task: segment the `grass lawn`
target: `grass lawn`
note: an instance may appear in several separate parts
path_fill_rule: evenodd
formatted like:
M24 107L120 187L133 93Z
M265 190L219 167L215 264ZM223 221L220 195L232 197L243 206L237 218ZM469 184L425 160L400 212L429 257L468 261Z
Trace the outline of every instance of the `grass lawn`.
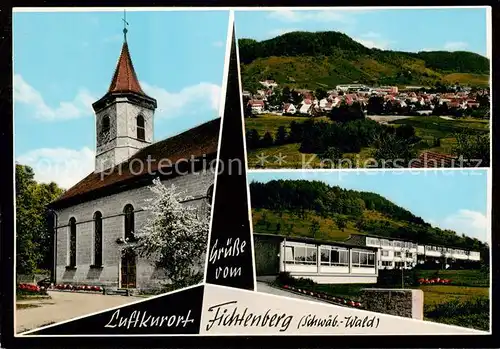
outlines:
M422 139L417 146L417 150L435 152L445 154L451 154L456 141L454 133L466 130L476 133L482 133L489 132L489 121L471 118L464 118L453 120L449 120L443 119L437 116L421 116L389 122L392 125L412 125L415 129L416 135ZM440 146L434 146L434 140L440 138Z
M483 272L479 270L438 270L438 277L444 279L448 279L452 280L452 283L456 285L474 287L489 287L489 274ZM423 278L430 278L434 276L435 270L419 270L418 277Z
M443 285L423 285L419 287L424 293L424 306L431 306L444 303L455 300L461 301L461 302L480 297L489 297L489 287L469 287L465 286Z
M245 118L245 126L246 130L256 129L262 137L266 132L270 132L274 137L278 128L283 125L289 132L290 128L290 123L293 121L300 122L304 122L310 118L306 117L284 116L276 115L272 114L263 114L259 115L255 115L255 117ZM323 119L328 120L326 117ZM319 120L324 118L318 118Z

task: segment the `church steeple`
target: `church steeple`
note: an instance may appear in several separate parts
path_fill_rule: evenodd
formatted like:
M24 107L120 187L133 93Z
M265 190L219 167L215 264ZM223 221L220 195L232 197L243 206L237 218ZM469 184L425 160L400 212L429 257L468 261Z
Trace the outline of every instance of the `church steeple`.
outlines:
M111 83L106 94L92 105L96 115L96 170L101 171L127 160L139 150L153 143L153 126L154 112L157 106L157 101L145 94L141 87L133 65L127 41L127 28L128 22L124 19L124 40L119 58L113 76Z
M138 80L131 58L129 50L127 41L124 41L117 65L110 85L107 93L125 93L129 92L136 93L142 95L146 95L143 91Z

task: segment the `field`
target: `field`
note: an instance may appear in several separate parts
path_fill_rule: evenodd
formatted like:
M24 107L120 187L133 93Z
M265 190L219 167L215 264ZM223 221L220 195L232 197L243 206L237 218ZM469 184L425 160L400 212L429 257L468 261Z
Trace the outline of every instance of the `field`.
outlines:
M461 282L465 285L423 285L412 288L421 289L424 293L424 320L432 321L474 328L487 331L489 327L489 293L488 278L484 273L478 270L417 270L418 277L429 277L437 272L441 278L448 278L459 283ZM313 287L315 291L322 292L336 296L356 301L361 301L361 290L364 288L379 287L372 284L315 284ZM477 285L479 286L466 286L465 284Z
M477 133L484 133L489 132L489 121L470 118L463 118L455 120L450 120L435 116L420 116L401 119L396 118L388 123L397 127L401 125L410 125L414 127L416 134L422 140L415 146L419 152L428 151L450 155L456 142L454 134L466 130ZM300 143L282 145L248 150L248 162L250 168L315 168L328 167L322 164L317 154L304 154L299 151ZM291 121L304 122L309 118L264 114L253 118L249 118L245 120L247 130L256 129L261 137L268 131L274 136L279 126L284 126L288 131ZM366 160L371 158L373 148L363 148L359 154L349 153L342 154L344 158L349 160L353 165L344 164L344 167L366 167ZM439 138L439 146L434 142ZM319 120L328 120L325 116ZM262 156L266 157L264 162Z

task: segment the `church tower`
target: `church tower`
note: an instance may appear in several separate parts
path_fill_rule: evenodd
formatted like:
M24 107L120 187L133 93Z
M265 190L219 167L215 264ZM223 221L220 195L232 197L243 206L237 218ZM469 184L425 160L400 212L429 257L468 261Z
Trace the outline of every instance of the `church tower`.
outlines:
M153 143L153 130L154 112L157 106L156 100L146 95L140 85L132 63L126 37L127 30L125 26L124 31L124 41L117 65L110 85L106 94L92 105L96 116L96 171L100 172L126 161L139 150Z

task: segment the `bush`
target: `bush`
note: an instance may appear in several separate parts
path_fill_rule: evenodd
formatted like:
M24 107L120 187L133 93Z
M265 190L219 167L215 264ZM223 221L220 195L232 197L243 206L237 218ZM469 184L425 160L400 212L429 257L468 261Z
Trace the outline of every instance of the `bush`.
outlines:
M377 282L377 286L382 287L391 287L400 288L403 286L401 281L404 281L404 287L411 287L419 285L419 279L415 270L411 269L410 270L406 269L402 271L403 270L397 269L380 269L379 272Z
M305 278L298 278L298 279L291 276L289 272L280 272L276 279L276 283L280 285L285 285L299 287L308 288L306 289L312 290L315 288L316 284L313 280Z

